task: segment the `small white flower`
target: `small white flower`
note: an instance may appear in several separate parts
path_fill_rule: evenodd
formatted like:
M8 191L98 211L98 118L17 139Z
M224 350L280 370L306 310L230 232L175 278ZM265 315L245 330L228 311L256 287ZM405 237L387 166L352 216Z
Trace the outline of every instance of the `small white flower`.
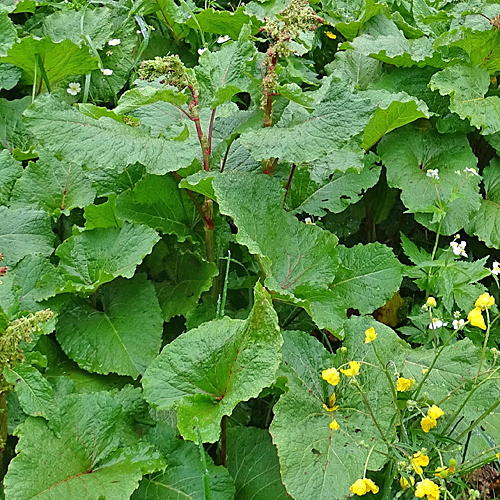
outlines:
M460 319L461 313L461 312L457 310L457 312L456 310L453 314L453 317L456 319Z
M476 170L477 169L473 168L466 167L464 170L465 173L471 173L476 176L480 176L479 175Z
M74 96L78 94L81 90L81 86L80 83L71 82L68 86L67 91L69 94Z
M143 32L140 30L136 30L137 35L138 34L141 34Z
M305 224L310 225L315 225L317 224L313 223L311 218L310 217L306 217L304 220Z
M121 40L117 38L115 39L109 40L108 43L109 46L116 46L120 44L121 42Z
M460 320L454 319L452 323L454 329L456 330L463 326L465 324L465 320L463 319L458 319Z
M455 173L456 174L460 176L462 172L460 170L456 170Z
M434 179L439 180L439 170L437 169L428 169L426 175L426 176Z
M217 39L217 43L220 44L222 44L232 39L227 35L223 36L221 36Z
M111 56L113 53L113 51L109 50L107 51L106 52L106 56Z
M113 70L109 69L106 68L106 69L101 68L101 72L104 74L102 75L109 76L113 74Z
M189 19L193 16L190 15L188 15L187 19Z
M499 262L495 261L492 266L492 273L497 276L500 274L500 266Z
M205 48L207 47L198 49L198 53L200 56L209 49Z
M428 328L435 330L444 326L447 326L448 323L443 323L442 320L441 320L437 318L433 318L431 323L430 323Z
M459 243L455 241L451 241L453 242L450 242L450 247L451 245L454 254L458 256L460 255L464 257L467 257L468 255L465 251L466 243L464 240Z
M155 31L155 27L151 25L149 25L149 28L152 30L150 31Z

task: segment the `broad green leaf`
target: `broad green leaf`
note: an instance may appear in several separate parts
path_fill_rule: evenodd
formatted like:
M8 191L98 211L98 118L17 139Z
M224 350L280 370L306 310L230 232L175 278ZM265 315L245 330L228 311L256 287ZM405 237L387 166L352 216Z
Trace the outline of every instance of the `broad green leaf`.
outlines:
M500 159L497 157L492 160L489 166L485 168L482 174L484 182L485 196L481 201L479 210L472 219L466 229L469 234L477 236L482 241L489 247L500 249Z
M3 372L6 382L13 385L23 411L28 415L35 416L41 416L50 422L50 426L57 429L60 423L59 411L54 396L54 391L48 382L36 368L25 362L10 368L5 367Z
M457 232L465 226L479 208L481 198L478 187L480 177L464 172L465 168L476 168L477 158L473 153L466 136L461 134L453 134L441 135L431 129L419 129L409 125L384 137L378 146L377 151L387 169L387 181L389 186L401 189L401 199L410 212L415 213L416 220L427 228L437 231L439 223L436 215L439 204L445 204L446 213L441 226L441 234L449 235ZM427 176L427 170L438 169L439 182Z
M235 482L236 490L236 499L241 500L287 500L287 493L281 481L279 463L276 449L273 445L268 430L251 427L238 427L227 428L227 454L226 465Z
M333 151L342 149L352 138L361 133L367 124L373 111L370 101L354 93L352 89L343 82L334 77L323 100L317 105L316 110L298 123L281 127L279 123L275 127L243 133L239 141L249 149L253 157L258 160L278 157L282 160L296 163L313 161Z
M200 429L203 442L216 442L220 433L220 420L225 415L230 415L237 403L258 396L261 390L273 382L280 359L281 336L269 294L257 283L254 307L247 320L237 320L226 317L206 323L199 327L182 334L166 346L146 371L143 378L145 397L155 408L166 409L176 406L179 430L184 438L197 441L196 428Z
M212 284L212 280L218 273L217 267L214 263L208 262L199 255L180 246L168 239L165 243L157 243L146 263L149 273L154 281L159 302L164 320L169 321L173 316L184 315L196 307L202 293L209 290Z
M438 90L441 95L450 95L451 99L449 108L451 112L457 113L462 119L469 119L471 124L480 129L482 134L492 134L500 130L500 98L496 96L484 97L488 90L490 82L489 72L485 69L463 65L455 65L433 75L430 84L431 90Z
M171 88L159 88L152 86L141 86L129 90L123 94L120 98L118 105L114 110L115 113L120 114L126 114L142 106L153 104L159 101L173 104L176 106L181 106L186 103L187 99L186 95L175 91Z
M51 95L40 96L24 113L29 129L49 151L69 157L76 163L82 163L90 167L101 166L113 167L121 171L137 162L144 164L149 172L155 174L163 174L189 165L193 161L192 148L181 141L167 141L160 138L154 138L143 127L134 127L118 123L110 118L103 117L98 120L90 118ZM201 148L197 153L201 156Z
M31 135L25 128L22 117L22 113L31 102L31 98L27 96L21 99L10 101L6 99L0 99L0 145L12 152L16 148L27 150L33 143L33 139Z
M8 14L9 14L7 10L2 5L0 8L0 57L7 55L8 50L13 46L17 38L17 31L13 23Z
M233 40L237 39L244 24L252 23L252 33L256 32L260 24L252 15L252 17L245 13L245 8L241 6L234 11L216 10L212 7L202 11L187 20L186 24L195 30L200 29L205 32L230 36Z
M153 285L146 278L144 274L137 274L131 279L118 278L102 287L89 299L74 298L60 313L56 329L57 339L68 356L77 362L80 367L89 371L104 374L111 372L138 378L159 352L163 327L163 321Z
M373 0L364 0L362 3L363 7L360 11L357 19L347 22L339 22L335 24L335 27L346 39L351 40L357 36L368 20L377 15L384 15L388 17L390 14L388 7L386 3L379 3Z
M108 196L112 194L119 194L128 189L132 189L138 181L144 174L146 170L145 166L139 163L135 163L125 168L122 172L118 172L115 168L103 166L99 168L87 170L87 175L92 181L92 186L96 191L98 196Z
M124 223L122 228L112 227L87 230L66 240L57 248L56 253L60 260L59 267L63 269L77 290L93 291L102 284L110 281L119 276L130 278L134 275L136 266L141 263L144 256L150 253L154 245L159 239L158 234L153 230L144 226L127 223Z
M334 366L338 366L352 359L378 365L370 345L366 348L357 335L358 344L354 344L351 335L346 336L349 357L338 358L334 361L332 357L316 339L303 332L284 332L283 358L284 366L279 374L287 377L288 392L283 395L274 408L275 417L269 430L278 449L282 478L289 494L296 500L343 498L348 495L350 486L363 475L364 464L369 450L358 443L362 440L384 453L385 446L375 425L369 416L361 396L342 374L341 385L336 387L338 409L332 414L324 409L323 404L328 402L329 395L327 385L321 378L321 371ZM390 386L382 371L363 363L358 378L385 437L392 442L395 436L391 428L395 411L391 401ZM356 326L363 331L373 324L381 336L383 331L391 329L377 323L372 319L359 318ZM379 469L387 459L383 456L373 453L367 468L373 470ZM334 417L341 426L337 432L328 427Z
M199 64L194 71L200 87L200 104L209 105L212 109L222 104L232 98L235 93L248 91L252 81L246 73L246 68L255 57L256 51L254 45L248 38L250 28L244 28L238 41L224 44L222 48L216 52L206 52L199 58Z
M85 207L84 215L85 219L85 229L90 230L99 227L103 228L112 227L122 227L123 223L116 214L116 195L113 194L109 196L107 201L98 205L92 204Z
M50 84L54 84L66 76L84 74L98 67L97 60L91 56L87 46L79 46L68 39L56 44L48 37L37 39L32 36L23 38L14 44L6 56L1 58L2 62L11 63L21 68L24 72L23 79L25 83L33 85L35 74L35 67L39 65L40 59ZM46 85L38 68L37 75L37 85L44 89Z
M381 166L369 165L367 161L366 166L359 172L351 172L343 173L337 172L331 176L331 181L323 185L317 184L310 179L307 170L305 169L295 173L291 188L293 196L290 200L291 203L300 196L298 200L300 204L294 207L294 213L299 213L303 212L320 217L326 214L327 210L333 213L338 213L343 211L351 204L355 203L360 200L364 191L375 185L379 178L381 169ZM300 195L296 192L300 189Z
M200 459L200 451L198 446L193 443L186 441L177 438L175 429L165 424L158 424L145 435L162 454L167 464L166 470L162 473L157 473L142 480L137 491L131 496L132 500L206 500L203 483L203 477L205 470ZM233 500L235 490L233 482L226 468L214 465L213 460L205 453L209 478L210 491L212 500Z
M180 242L187 240L198 243L202 238L199 233L200 217L192 201L184 190L177 187L179 182L171 173L162 176L152 175L145 175L138 181L133 189L122 192L117 198L116 207L118 217L123 220L144 224L165 234L175 234Z
M363 134L363 141L361 145L365 150L369 149L384 135L395 129L403 126L420 118L429 118L430 114L426 104L403 92L395 94L382 91L370 91L369 95L374 97L373 102L378 102L378 107L366 127Z
M0 90L11 90L17 84L21 77L22 72L20 68L8 63L0 63Z
M90 37L94 46L100 49L104 46L106 41L112 38L113 30L112 11L106 7L98 7L93 9L77 10L67 10L61 11L42 17L31 32L39 38L48 37L54 42L59 43L66 39L70 39L75 45L80 45L87 35Z
M37 206L42 208L54 217L59 217L63 213L68 216L74 207L83 207L93 202L95 195L95 191L91 186L91 180L87 178L86 174L80 165L60 161L50 154L40 152L40 158L36 163L30 162L17 182L13 190L11 198L11 206L15 208L26 205Z
M0 207L0 247L5 259L1 265L13 266L27 255L34 254L40 254L46 256L50 255L53 251L54 233L52 232L49 215L43 211L30 208L19 208L15 209L3 207Z
M7 205L10 198L13 187L18 178L20 177L23 172L22 164L14 159L8 150L0 151L0 205Z
M139 438L131 439L134 433L119 399L120 393L112 395L106 391L92 394L74 395L66 397L61 409L62 421L60 432L56 437L42 418L29 417L19 429L18 455L11 461L5 481L6 500L24 500L37 497L41 500L55 500L63 498L70 500L98 500L104 498L112 498L116 500L127 500L137 487L142 475L164 469L165 464L159 453L146 444L136 444Z
M340 51L335 54L335 60L324 67L329 75L331 74L336 77L345 82L349 82L357 89L366 90L369 84L379 79L383 74L382 63L379 61L354 50L348 51Z

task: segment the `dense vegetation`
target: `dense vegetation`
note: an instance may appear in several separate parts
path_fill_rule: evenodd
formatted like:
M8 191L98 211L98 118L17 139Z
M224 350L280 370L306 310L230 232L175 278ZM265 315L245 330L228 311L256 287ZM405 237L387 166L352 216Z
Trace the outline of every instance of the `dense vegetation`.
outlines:
M253 0L247 3L182 0L1 0L0 13L0 283L0 434L3 493L7 500L175 500L336 500L350 495L384 499L493 498L492 485L475 483L472 473L488 464L497 467L500 454L499 293L500 253L500 7L495 1L411 0Z

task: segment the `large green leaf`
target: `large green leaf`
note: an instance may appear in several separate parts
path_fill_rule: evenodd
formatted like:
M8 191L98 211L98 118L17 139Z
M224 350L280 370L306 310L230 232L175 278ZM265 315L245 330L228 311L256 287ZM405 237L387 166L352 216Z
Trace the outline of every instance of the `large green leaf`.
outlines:
M157 102L164 102L173 104L176 106L180 106L186 103L187 99L186 95L175 91L172 87L166 88L158 87L150 85L142 85L141 87L137 87L127 91L121 96L118 105L114 110L115 113L120 114L126 114L143 106L153 104Z
M287 493L281 481L279 463L276 449L273 445L268 430L251 427L238 427L227 428L227 454L226 465L234 480L236 488L236 499L241 500L287 500Z
M457 113L462 119L469 119L471 124L480 129L482 134L492 134L500 130L500 98L496 96L483 97L488 91L490 83L490 78L488 70L477 67L472 67L465 65L455 65L433 75L430 84L431 90L438 90L441 95L450 95L451 99L449 108L451 112Z
M219 273L216 265L203 259L200 255L170 241L166 240L158 243L146 263L148 271L155 283L156 291L164 320L168 321L173 317L179 315L186 315L190 310L195 309L202 293L209 290L212 284L212 279Z
M0 152L0 205L7 205L14 185L17 180L23 173L23 168L21 162L15 160L7 149Z
M68 356L77 362L80 367L89 371L104 374L112 372L138 378L159 352L163 328L163 321L153 285L146 278L145 274L138 274L129 280L118 278L100 288L96 295L90 299L73 298L59 315L56 331L58 341Z
M226 317L208 323L182 334L166 346L144 375L143 383L146 399L157 409L167 409L176 405L179 431L187 439L197 441L196 427L200 430L203 442L215 442L220 435L220 420L225 415L230 415L237 403L258 396L261 390L272 383L281 357L280 350L282 340L274 310L268 293L258 283L255 289L255 304L247 320L237 320Z
M159 239L158 234L153 230L144 226L125 223L122 228L112 227L87 230L66 240L56 249L56 254L60 259L59 267L63 269L67 277L77 289L92 291L102 284L110 281L119 276L130 278L134 275L136 266L141 263L144 256L150 253L154 245Z
M7 51L12 47L17 38L17 31L13 23L8 14L8 11L2 6L0 6L0 57L7 55Z
M17 84L21 77L22 73L21 69L12 64L6 63L0 63L0 90L11 90Z
M1 58L2 62L12 63L24 70L23 80L27 83L33 85L35 76L35 67L40 66L40 60L43 65L44 70L50 84L54 84L66 76L84 74L98 67L97 59L91 56L87 46L79 46L68 39L56 44L48 37L37 39L32 36L23 38L16 43L8 52L7 56ZM42 70L38 69L36 84L45 89L45 82L41 75Z
M77 163L83 163L93 168L98 165L112 166L120 171L137 162L143 163L151 174L162 174L188 166L194 159L192 146L181 141L169 141L151 136L148 131L142 127L133 127L106 117L96 120L84 115L76 109L50 95L45 95L36 100L25 112L28 127L45 147L52 152L62 154ZM201 148L196 152L201 156Z
M104 498L119 500L128 500L144 474L163 469L165 464L159 453L150 446L138 443L138 437L133 438L133 431L120 401L120 394L113 395L104 391L92 394L74 395L66 397L61 409L62 423L60 431L57 436L50 430L43 419L32 417L28 418L19 429L18 455L12 460L5 481L6 500L24 500L37 497L41 500L55 500L63 498L70 500L98 500Z
M481 201L480 209L470 222L466 229L468 233L476 236L489 247L500 248L500 160L497 156L491 162L489 166L484 169L483 174L485 193L485 197Z
M385 446L375 425L367 413L366 407L359 393L343 376L341 384L336 387L338 409L333 415L341 427L337 432L328 428L333 416L323 408L323 403L328 403L328 394L325 383L321 379L321 371L352 359L377 364L371 345L369 351L361 341L357 347L347 335L349 358L333 361L332 357L316 339L301 332L286 332L283 348L284 368L280 374L287 377L288 392L284 394L274 408L275 415L270 431L278 450L283 481L289 493L295 500L344 498L349 492L350 486L362 476L368 450L358 444L361 440L376 446L377 451L385 451ZM390 402L391 394L387 379L379 369L363 364L359 376L360 382L385 437L392 442L395 436L391 429L394 407ZM368 466L371 470L380 468L386 460L383 455L373 454ZM373 319L362 319L358 320L358 328L366 329L365 325L376 325ZM378 332L388 327L376 326Z
M204 452L207 465L206 472L200 459L200 451L198 446L193 443L176 438L176 429L165 424L157 424L147 435L148 440L162 453L167 465L165 472L152 475L142 480L137 491L131 496L132 500L206 500L203 483L203 476L207 471L209 478L210 491L212 500L233 500L235 488L227 469L220 466L215 466L211 458Z
M30 133L26 130L22 118L22 114L26 108L31 102L31 98L27 96L23 98L11 101L6 99L0 99L0 145L12 152L16 148L27 150L33 143L33 138Z
M63 213L67 216L74 207L83 207L93 202L95 195L95 191L91 186L91 180L87 177L85 172L80 165L60 161L53 156L40 151L40 158L36 163L30 162L17 182L12 193L11 206L16 207L26 205L37 206L45 210L55 218Z
M17 263L25 256L31 254L35 254L50 255L53 251L54 234L51 229L50 219L46 212L29 208L19 208L15 209L4 207L0 207L0 248L5 258L3 265L11 266Z
M480 177L464 172L464 168L476 168L477 158L473 153L466 136L461 134L441 135L431 129L419 129L412 126L408 126L393 132L382 139L378 147L377 151L387 169L387 181L389 186L401 189L401 199L410 212L415 213L416 220L427 228L437 231L439 221L437 217L438 205L443 202L447 204L447 210L441 226L441 234L451 235L457 232L465 226L479 208L481 199L478 186ZM426 174L428 169L439 169L439 183L435 184L433 179Z
M255 56L256 50L253 43L248 38L250 29L244 28L238 41L226 44L216 52L206 52L200 57L199 65L195 67L195 72L200 88L200 103L215 108L233 97L235 93L247 91L252 82L245 70Z
M57 427L60 421L58 408L54 396L54 391L48 382L36 368L25 362L10 368L5 367L3 372L6 382L12 384L17 395L21 406L23 410L27 415L36 416L41 416L50 421L52 428Z
M201 242L199 230L200 217L194 205L184 189L178 189L178 182L171 173L163 176L151 175L146 175L137 183L133 189L125 191L118 196L116 203L117 214L120 219L144 224L165 234L175 234L180 242L187 240L194 242Z
M280 125L270 128L248 132L241 135L240 142L251 151L252 156L258 160L276 157L286 161L299 163L313 161L333 151L340 150L354 137L362 132L369 121L374 109L369 101L357 94L345 83L336 78L333 78L323 99L317 106L315 111L310 115L306 113L298 123Z

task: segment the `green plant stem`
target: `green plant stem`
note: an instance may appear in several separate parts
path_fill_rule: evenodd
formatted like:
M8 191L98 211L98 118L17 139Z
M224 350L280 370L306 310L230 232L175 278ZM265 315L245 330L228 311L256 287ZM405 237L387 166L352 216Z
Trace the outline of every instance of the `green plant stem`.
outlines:
M202 464L203 470L203 480L204 492L205 500L211 500L211 494L209 478L209 474L207 466L206 458L200 431L199 428L196 428L198 440L198 444L200 452L200 460Z
M384 434L377 420L367 399L366 396L357 382L356 380L354 384L354 385L358 390L362 396L365 403L372 419L384 442L388 445L389 445L389 443Z
M477 384L477 379L481 371L485 355L487 344L489 337L491 327L490 320L489 311L490 310L486 309L487 321L488 325L483 344L478 370L476 376L476 382Z
M2 480L5 475L7 471L7 464L4 456L8 433L7 417L7 413L6 392L0 392L0 443L2 447L0 450L0 480Z

